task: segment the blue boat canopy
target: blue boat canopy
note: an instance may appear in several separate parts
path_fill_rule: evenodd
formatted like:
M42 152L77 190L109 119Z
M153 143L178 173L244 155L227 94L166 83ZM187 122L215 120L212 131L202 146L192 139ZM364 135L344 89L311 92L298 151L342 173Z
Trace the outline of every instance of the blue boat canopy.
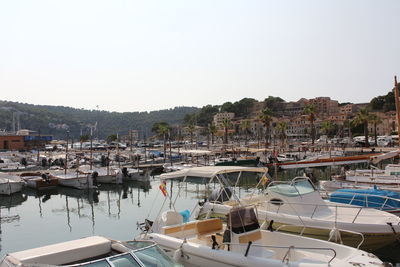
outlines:
M395 192L386 190L380 190L375 187L372 189L340 189L332 193L328 199L332 202L350 204L364 207L368 207L381 209L386 211L400 209L400 193Z

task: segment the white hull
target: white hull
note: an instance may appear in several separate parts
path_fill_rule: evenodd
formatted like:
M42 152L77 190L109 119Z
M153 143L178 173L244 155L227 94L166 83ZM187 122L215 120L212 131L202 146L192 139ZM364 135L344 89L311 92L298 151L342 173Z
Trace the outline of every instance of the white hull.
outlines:
M95 188L95 186L93 186L92 178L88 175L84 176L73 177L63 176L57 176L59 185L67 187L70 187L78 189L86 189Z
M20 182L10 181L9 182L5 182L0 184L0 194L3 195L10 195L17 192L21 191L25 183L24 182Z

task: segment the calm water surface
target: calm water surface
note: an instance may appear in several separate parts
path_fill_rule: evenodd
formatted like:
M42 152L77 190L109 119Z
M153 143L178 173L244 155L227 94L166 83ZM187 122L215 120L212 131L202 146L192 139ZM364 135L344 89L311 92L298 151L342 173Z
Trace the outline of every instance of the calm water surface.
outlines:
M165 210L170 206L171 202L168 198L164 198L159 189L160 181L156 176L148 183L130 182L123 185L101 185L97 191L86 191L60 187L52 191L42 192L26 189L22 193L7 197L0 197L0 214L1 218L0 231L0 257L7 253L94 235L99 235L120 240L129 240L140 234L136 226L136 222L143 222L146 217L154 221L165 199ZM204 199L204 193L213 189L214 185L207 186L203 184L185 183L178 183L176 181L167 185L168 192L175 198L180 188L180 194L175 206L178 211L187 209L192 211L198 201ZM382 259L400 263L400 245L393 245L375 253ZM252 183L244 180L238 194L243 195L252 191ZM280 178L294 177L295 173L279 173ZM326 170L315 173L322 178Z

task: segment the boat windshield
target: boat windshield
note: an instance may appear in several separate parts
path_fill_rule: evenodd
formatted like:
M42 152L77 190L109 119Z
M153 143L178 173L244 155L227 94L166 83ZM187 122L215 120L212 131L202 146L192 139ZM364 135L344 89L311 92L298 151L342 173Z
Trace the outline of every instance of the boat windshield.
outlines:
M290 197L293 197L310 193L311 193L317 190L313 186L308 179L302 179L295 178L291 183L281 184L273 184L273 183L267 188L270 190L276 193Z
M130 247L137 249L137 250L133 252L136 257L138 257L141 262L146 266L180 267L181 265L173 262L169 256L165 254L165 252L155 245L151 242L141 241L129 241L125 243Z

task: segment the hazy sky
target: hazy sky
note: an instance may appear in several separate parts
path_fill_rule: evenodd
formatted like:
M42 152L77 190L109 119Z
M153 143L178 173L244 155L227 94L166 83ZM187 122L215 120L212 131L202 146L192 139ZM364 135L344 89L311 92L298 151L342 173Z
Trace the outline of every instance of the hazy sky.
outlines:
M287 100L297 100L302 97L329 96L340 101L365 102L377 95L386 94L393 86L393 75L400 75L400 0L339 0L247 1L221 0L182 1L164 0L157 1L109 0L0 0L0 99L38 104L62 105L83 108L116 111L145 111L182 106L200 106L240 100L243 96L262 100L269 95L279 96Z

